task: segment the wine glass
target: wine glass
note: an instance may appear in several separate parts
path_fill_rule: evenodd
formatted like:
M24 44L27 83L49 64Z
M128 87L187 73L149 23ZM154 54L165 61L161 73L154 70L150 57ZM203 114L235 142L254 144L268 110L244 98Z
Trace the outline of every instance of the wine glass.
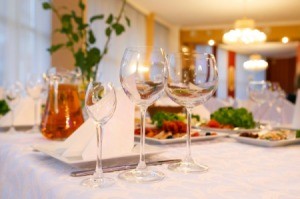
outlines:
M120 73L120 80L124 91L129 98L139 107L141 114L141 122L140 127L141 131L140 136L140 157L138 165L135 170L126 171L119 174L119 178L130 182L141 183L153 182L162 180L164 178L164 174L159 171L151 170L146 167L144 150L145 140L145 120L147 108L152 104L163 94L164 86L166 79L166 66L167 62L165 54L162 49L149 46L150 47L130 47L125 50L121 64Z
M261 124L261 120L264 115L266 111L267 110L261 110L261 106L267 101L270 96L269 87L270 89L270 87L266 81L262 80L263 81L250 81L247 88L250 99L255 102L258 106L258 109L261 111L257 111L257 119L260 126Z
M165 90L168 96L175 102L180 105L185 107L187 112L187 134L186 139L187 149L185 158L181 162L169 165L168 167L170 170L187 173L192 172L204 172L208 170L207 166L196 163L193 159L191 153L191 116L193 108L205 102L213 95L217 88L218 80L218 75L215 58L212 54L200 53L173 53L168 56L169 67L168 70L168 78L167 83L165 86Z
M11 110L11 125L8 131L6 132L11 133L16 133L15 126L14 128L15 110L16 106L19 104L21 96L22 89L22 85L20 82L16 82L14 83L9 85L5 90L5 98L8 103L9 106Z
M26 85L26 89L27 93L34 101L34 124L32 128L28 132L32 133L37 132L39 132L38 118L39 112L38 106L39 104L39 100L42 94L42 92L45 87L45 83L42 75L37 73L32 73L27 76Z
M114 182L113 178L104 177L102 167L102 142L103 138L104 130L103 126L108 122L113 115L115 111L117 102L115 90L112 84L110 83L94 82L90 82L87 89L85 99L85 106L89 116L93 119L96 124L97 132L97 153L96 168L94 174L89 178L82 181L82 185L93 188L100 187L106 187L111 186Z

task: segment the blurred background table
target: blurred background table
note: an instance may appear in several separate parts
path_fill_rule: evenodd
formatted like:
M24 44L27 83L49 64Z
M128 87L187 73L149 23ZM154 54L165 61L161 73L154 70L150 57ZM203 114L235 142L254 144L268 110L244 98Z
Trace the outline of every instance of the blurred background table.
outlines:
M193 156L199 161L209 166L209 172L201 174L194 173L190 174L175 173L168 170L166 164L155 167L166 174L166 178L161 182L149 184L132 184L121 181L117 179L118 172L106 174L116 179L116 184L112 187L100 189L89 189L81 186L80 183L84 177L70 177L70 172L78 169L65 164L42 153L33 151L30 145L41 143L49 143L39 134L27 134L23 133L11 134L0 133L0 198L44 198L108 198L112 199L139 198L181 198L241 198L299 198L300 192L300 158L299 153L300 149L300 145L294 145L272 148L267 148L239 143L229 138L218 139L193 143ZM185 152L185 143L180 144L174 144L160 147L168 150L162 156L181 158Z

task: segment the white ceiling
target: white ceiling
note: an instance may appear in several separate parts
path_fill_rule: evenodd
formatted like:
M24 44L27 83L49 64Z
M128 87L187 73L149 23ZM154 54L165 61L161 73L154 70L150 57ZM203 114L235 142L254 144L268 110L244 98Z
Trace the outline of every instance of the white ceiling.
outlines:
M253 18L260 25L273 24L300 23L300 0L130 0L132 3L149 12L154 12L157 17L160 18L170 24L178 26L182 28L185 27L201 27L205 28L210 27L221 27L233 25L234 20L244 17Z
M153 12L160 21L170 26L176 26L180 28L194 29L195 28L201 29L210 28L232 28L235 20L241 18L246 17L254 19L256 21L256 25L267 28L268 25L281 25L300 24L300 0L127 0L132 4L143 12L148 13ZM243 54L248 54L257 53L267 57L290 57L296 55L297 42L285 44L272 42L258 45L220 45L221 48L231 50Z

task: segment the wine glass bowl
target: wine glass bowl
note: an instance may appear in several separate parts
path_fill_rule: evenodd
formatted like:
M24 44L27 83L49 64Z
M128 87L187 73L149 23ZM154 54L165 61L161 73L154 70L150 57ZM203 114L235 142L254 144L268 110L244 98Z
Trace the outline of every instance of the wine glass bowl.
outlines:
M42 93L45 88L45 82L42 75L41 74L31 73L27 76L26 87L26 91L29 96L34 100L34 124L31 130L28 131L32 133L37 132L39 132L38 118L39 112L38 106L39 104L39 100L41 97Z
M191 156L191 118L192 110L194 107L204 103L213 95L217 88L218 80L218 75L215 58L212 54L200 53L173 53L168 56L169 65L168 68L168 78L165 86L165 90L168 96L175 102L180 105L185 107L187 112L187 153L184 159L180 163L170 164L168 168L174 171L189 173L187 172L204 172L208 170L207 166L196 163Z
M261 81L250 81L247 89L249 97L252 101L256 103L258 107L257 108L258 112L257 110L256 115L255 113L258 122L258 126L262 128L261 121L267 110L263 109L261 109L261 106L268 101L271 101L271 99L270 99L272 95L271 92L271 88L269 82L263 80ZM267 107L268 109L270 105L269 102Z
M11 125L8 131L6 132L11 133L15 133L16 131L14 126L15 114L15 109L18 104L19 104L21 97L22 88L23 88L21 83L19 82L15 82L9 85L9 86L5 88L5 98L11 110Z
M145 138L145 120L147 107L152 104L163 94L165 81L166 81L166 68L167 62L165 53L162 49L149 46L147 47L131 47L126 49L123 56L120 69L120 79L123 90L129 98L132 101L140 108L141 116L141 122L140 127L141 131L140 136L140 158L139 163L136 169L120 173L118 177L123 180L138 183L145 183L159 181L164 178L164 174L159 171L151 170L146 167L144 150Z
M87 89L86 93L85 102L85 107L87 110L89 117L91 117L96 124L97 130L97 151L96 168L94 174L89 178L82 181L82 185L93 188L100 187L106 187L110 186L114 184L114 180L112 178L108 178L103 176L102 163L102 144L104 131L103 127L109 120L113 115L115 111L117 102L116 93L114 88L111 83L94 82L90 82Z

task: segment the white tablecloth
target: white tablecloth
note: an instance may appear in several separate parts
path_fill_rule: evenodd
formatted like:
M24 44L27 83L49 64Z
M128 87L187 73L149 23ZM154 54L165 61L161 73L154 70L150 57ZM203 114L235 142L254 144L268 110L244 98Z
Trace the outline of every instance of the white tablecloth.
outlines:
M203 198L250 198L279 199L300 198L300 145L293 145L275 148L267 148L243 144L227 138L210 141L192 143L192 152L195 159L209 166L209 172L201 174L194 173L190 174L175 173L168 170L165 165L155 167L166 174L166 178L160 182L148 184L133 184L124 182L117 179L118 172L105 174L116 179L116 183L113 187L105 188L90 189L81 186L80 183L84 177L69 177L70 172L76 169L69 166L40 152L33 152L30 145L38 143L51 142L46 140L39 134L19 134L11 135L0 133L0 199L28 198L33 199L62 198L79 199L88 198L119 199L146 198L184 199ZM173 145L164 146L168 151L163 156L182 157L185 151L185 143Z

